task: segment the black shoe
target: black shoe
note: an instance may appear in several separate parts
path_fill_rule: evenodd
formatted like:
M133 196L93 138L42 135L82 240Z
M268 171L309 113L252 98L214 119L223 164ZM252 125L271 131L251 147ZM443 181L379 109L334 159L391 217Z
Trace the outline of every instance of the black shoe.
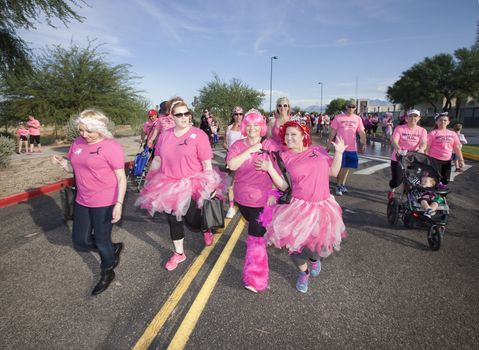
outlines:
M121 242L117 243L114 243L114 249L115 261L113 267L113 269L117 267L120 261L120 254L124 246L125 245Z
M107 289L115 277L115 274L113 268L112 269L106 270L102 270L101 272L101 276L99 281L92 291L91 295L97 295L101 293Z

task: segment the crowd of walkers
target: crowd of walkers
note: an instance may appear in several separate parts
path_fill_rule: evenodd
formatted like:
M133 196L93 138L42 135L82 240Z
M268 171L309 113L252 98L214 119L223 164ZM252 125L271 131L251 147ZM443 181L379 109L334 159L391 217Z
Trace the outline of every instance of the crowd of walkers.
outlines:
M340 248L341 242L346 236L346 228L342 218L342 209L329 191L330 177L336 177L336 195L347 193L346 182L349 170L358 167L358 152L364 152L366 145L366 131L362 118L355 114L356 106L355 101L348 102L343 113L338 115L330 122L329 118L292 115L289 98L283 97L277 99L275 113L268 119L255 109L245 112L240 105L232 109L230 123L226 128L223 146L227 151L226 160L227 174L212 165L213 147L219 142L215 137L215 121L208 111L204 109L199 129L193 125L191 110L183 99L177 97L160 104L160 111L150 110L143 130L142 141L153 149L154 156L150 165L145 185L134 203L152 215L157 212L166 214L173 251L163 267L170 272L187 259L184 248L185 238L185 216L212 198L227 199L228 205L227 217L234 217L236 207L247 222L246 252L242 274L242 281L245 288L253 292L263 292L269 288L269 274L267 245L287 249L298 271L295 289L307 293L310 276L317 277L321 270L321 260ZM115 276L114 270L119 262L123 244L111 242L112 224L120 220L127 184L124 169L124 157L122 149L107 127L109 119L97 110L84 110L75 121L80 135L73 143L66 157L52 156L52 162L74 174L77 190L74 212L73 231L73 244L76 249L99 252L101 275L91 294L98 294L106 290ZM406 151L426 152L435 160L442 176L441 183L445 186L450 178L452 153L455 153L458 169L464 166L459 133L446 129L450 121L448 114L437 115L435 129L427 135L426 130L418 125L420 111L412 110L407 113L406 123L392 130L392 121L387 119L383 126L391 136L392 149L390 191L387 197L392 197L401 183L401 174L396 156ZM326 147L312 144L311 131L319 123L330 130ZM205 246L212 245L215 238L213 228L202 225L201 230Z

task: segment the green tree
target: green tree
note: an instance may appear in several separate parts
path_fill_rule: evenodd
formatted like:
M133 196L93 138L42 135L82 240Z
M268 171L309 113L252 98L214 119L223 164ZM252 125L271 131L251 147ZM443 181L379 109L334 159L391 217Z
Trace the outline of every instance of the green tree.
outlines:
M433 107L435 111L442 110L450 110L453 99L462 100L468 96L477 96L479 91L478 84L478 77L479 63L478 50L474 49L462 49L456 50L455 55L445 54L436 55L431 58L427 58L403 72L399 80L387 89L387 93L388 99L395 103L401 103L406 109L420 103L428 103Z
M196 101L195 108L196 113L201 114L201 111L205 108L209 108L213 113L217 117L222 121L223 125L229 122L231 111L235 106L241 106L245 112L250 109L253 108L259 109L266 94L249 87L238 79L234 78L228 83L222 81L217 74L214 74L214 78L199 90L199 95Z
M335 115L343 111L348 100L341 98L335 98L337 99L333 99L327 106L325 113L329 115Z
M64 125L70 117L87 108L99 108L117 124L132 123L143 116L148 103L140 96L138 91L133 87L133 82L137 77L132 76L129 71L129 65L112 65L108 63L103 55L91 43L85 48L74 45L67 49L57 46L52 49L45 50L43 54L34 61L31 73L22 75L12 74L6 75L0 84L4 98L3 105L3 115L8 115L17 119L23 119L29 113L34 113L39 116L43 123L49 123L57 126Z
M79 3L87 4L82 0L18 0L14 1L4 0L0 0L0 74L11 71L28 68L30 64L29 60L30 56L30 52L26 43L17 33L18 29L24 29L28 30L35 29L35 23L44 17L49 25L53 27L52 19L59 19L65 26L73 19L81 22L84 19L76 13L70 4L80 8Z

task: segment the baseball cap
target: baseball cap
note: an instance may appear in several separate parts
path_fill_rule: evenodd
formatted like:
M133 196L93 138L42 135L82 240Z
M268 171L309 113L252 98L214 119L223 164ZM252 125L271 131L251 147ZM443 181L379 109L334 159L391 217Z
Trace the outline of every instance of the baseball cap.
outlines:
M421 116L420 111L416 109L412 109L408 111L407 114L408 116L414 114L418 116Z
M157 116L157 111L154 109L150 109L148 112L148 117Z

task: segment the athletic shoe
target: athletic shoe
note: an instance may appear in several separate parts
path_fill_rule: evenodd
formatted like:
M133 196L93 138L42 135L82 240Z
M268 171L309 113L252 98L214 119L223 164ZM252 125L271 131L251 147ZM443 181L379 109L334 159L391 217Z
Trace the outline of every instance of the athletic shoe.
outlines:
M341 190L343 194L348 192L348 190L345 185L341 185Z
M213 244L214 238L213 233L211 231L207 231L203 233L204 241L205 245L207 246L211 246Z
M300 272L296 283L296 288L299 292L306 293L308 290L309 274L305 272Z
M440 183L437 186L437 190L441 191L445 191L449 189L447 185Z
M343 195L341 194L343 194L341 190L341 186L337 186L336 189L336 195L341 196Z
M229 208L226 214L226 218L231 218L229 219L233 218L236 213L235 209L233 208L235 207L229 207Z
M321 268L321 263L319 259L318 260L313 262L311 260L311 276L316 277L320 274Z
M183 254L179 254L175 252L173 252L173 254L170 258L165 265L165 269L166 269L169 271L171 271L177 268L178 264L186 260L186 256L183 252Z
M254 293L258 293L258 292L254 287L247 285L243 286L246 287L244 288Z
M387 199L389 200L393 198L394 196L394 192L392 191L388 191L387 194Z
M428 208L423 214L423 216L430 218L431 218L433 210L430 208ZM435 215L435 212L434 213Z

